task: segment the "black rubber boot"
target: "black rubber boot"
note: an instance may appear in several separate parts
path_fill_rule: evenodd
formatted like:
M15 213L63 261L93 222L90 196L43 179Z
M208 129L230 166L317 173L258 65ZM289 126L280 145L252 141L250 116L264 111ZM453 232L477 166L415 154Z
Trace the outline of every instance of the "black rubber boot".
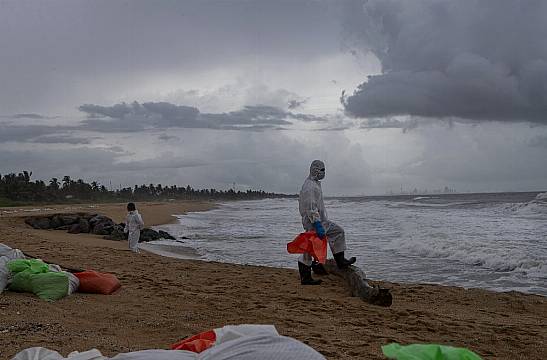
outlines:
M314 274L321 275L328 275L328 273L325 268L322 264L316 261L313 261L311 266Z
M318 285L322 283L322 280L314 280L311 275L311 267L304 264L299 261L298 263L301 282L302 285Z
M356 258L354 257L349 258L351 259L346 259L344 256L344 251L343 251L336 254L334 254L334 258L338 267L338 268L342 269L346 268L356 262Z

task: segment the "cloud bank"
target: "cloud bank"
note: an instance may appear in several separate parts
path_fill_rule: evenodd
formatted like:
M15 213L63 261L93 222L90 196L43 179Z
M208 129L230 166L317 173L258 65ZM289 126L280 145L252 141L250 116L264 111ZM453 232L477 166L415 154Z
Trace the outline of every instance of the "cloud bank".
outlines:
M460 1L438 0L405 1L401 0L359 0L346 2L345 21L348 44L365 52L372 52L381 62L382 74L371 75L351 94L341 99L347 114L357 117L383 117L405 115L432 118L458 118L479 121L495 120L510 122L526 121L547 125L547 43L544 38L547 31L547 2L538 0L522 1L505 0L493 1L464 0Z

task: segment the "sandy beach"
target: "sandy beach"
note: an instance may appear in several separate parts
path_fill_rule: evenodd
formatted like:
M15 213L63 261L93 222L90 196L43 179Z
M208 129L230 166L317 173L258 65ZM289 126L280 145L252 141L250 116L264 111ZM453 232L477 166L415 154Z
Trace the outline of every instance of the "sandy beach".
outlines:
M374 306L352 297L336 276L323 276L324 284L314 287L301 287L296 270L248 266L168 258L149 253L135 254L127 250L127 242L105 241L99 236L87 234L72 235L61 231L35 230L24 224L22 217L47 212L72 212L81 211L102 213L119 222L125 217L125 204L77 205L40 206L43 210L28 208L0 208L0 242L62 266L91 269L115 274L122 283L122 290L110 296L77 293L54 303L46 303L33 295L6 291L0 295L0 359L8 359L19 351L32 346L43 346L56 350L65 355L74 350L82 351L97 347L105 355L151 348L167 348L177 340L209 329L230 324L274 324L282 335L291 336L311 346L330 359L383 359L380 346L392 342L407 343L438 343L467 347L487 359L545 359L547 355L547 298L514 292L498 293L484 290L421 284L381 283L392 290L394 302L390 309ZM201 202L137 203L147 226L164 224L175 220L173 214L211 209L215 204Z

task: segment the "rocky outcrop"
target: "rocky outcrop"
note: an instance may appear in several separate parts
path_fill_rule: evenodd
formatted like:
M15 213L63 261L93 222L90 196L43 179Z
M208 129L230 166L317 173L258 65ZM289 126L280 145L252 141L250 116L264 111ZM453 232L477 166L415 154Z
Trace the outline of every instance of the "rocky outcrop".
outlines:
M128 236L128 234L124 232L124 225L122 224L117 224L119 225L114 225L114 226L111 233L103 237L105 239L118 241L127 240Z
M25 219L25 223L36 229L45 229L64 230L71 234L86 233L91 233L97 235L102 235L104 239L119 241L126 240L128 236L124 231L125 223L116 224L111 218L100 214L79 213L71 214L61 213L41 216L33 216ZM167 232L162 230L157 231L147 228L141 230L140 242L146 242L160 239L164 239L177 240Z
M36 229L50 229L51 227L51 221L49 218L45 217L30 217L25 219L25 223L26 223Z

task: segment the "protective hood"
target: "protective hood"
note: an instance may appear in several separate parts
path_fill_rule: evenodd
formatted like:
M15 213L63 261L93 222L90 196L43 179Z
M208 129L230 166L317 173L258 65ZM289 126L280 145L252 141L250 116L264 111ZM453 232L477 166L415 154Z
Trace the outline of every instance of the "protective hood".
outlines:
M310 176L309 174L310 179L317 181L318 180L322 180L325 176L325 166L323 162L319 160L315 160L311 163L310 170Z

